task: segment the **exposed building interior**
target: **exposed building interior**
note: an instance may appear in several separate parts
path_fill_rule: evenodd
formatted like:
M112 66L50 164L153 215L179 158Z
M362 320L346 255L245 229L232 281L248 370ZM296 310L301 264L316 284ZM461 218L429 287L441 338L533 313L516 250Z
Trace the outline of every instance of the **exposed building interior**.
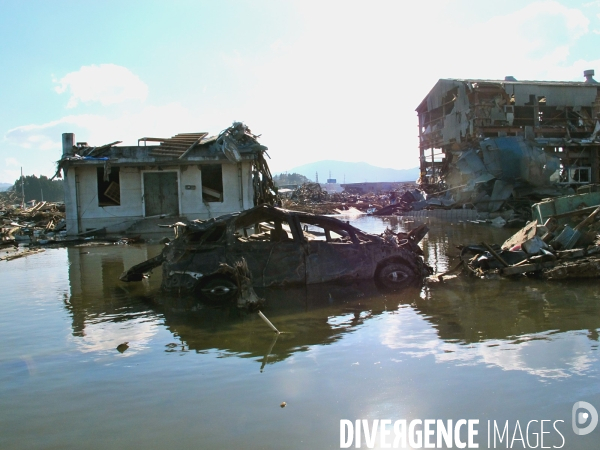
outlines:
M420 184L425 191L432 192L448 189L457 189L473 178L473 170L461 171L457 163L468 151L478 155L485 169L494 176L481 178L480 182L490 182L492 178L511 183L514 187L532 185L538 187L545 184L576 186L600 182L600 169L598 153L600 146L600 84L593 79L594 70L586 70L582 82L536 81L519 81L509 76L502 80L440 79L417 108L419 125L420 157ZM499 165L507 156L510 164L528 166L524 169L502 174ZM526 147L530 153L521 160L522 152ZM542 181L528 178L543 174ZM507 151L507 146L513 148L511 157ZM487 156L483 154L486 149L490 152Z

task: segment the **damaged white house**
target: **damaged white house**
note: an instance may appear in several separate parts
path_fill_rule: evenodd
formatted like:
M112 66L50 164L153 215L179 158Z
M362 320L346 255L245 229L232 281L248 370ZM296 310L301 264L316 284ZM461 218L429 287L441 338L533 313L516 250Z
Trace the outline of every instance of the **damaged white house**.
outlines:
M278 197L264 155L268 148L258 143L257 139L244 124L237 122L217 136L208 137L208 133L186 133L167 138L146 137L139 139L137 146L117 146L120 142L94 147L82 142L75 143L74 133L63 133L63 155L57 166L64 172L67 235L76 235L102 229L109 233L119 233L136 230L153 231L148 225L155 227L159 223L174 223L178 219L205 219L249 208L262 203L273 204Z
M593 79L594 71L588 70L584 72L585 81L578 82L538 81L520 81L508 76L504 80L440 79L416 109L419 123L421 186L428 192L441 188L454 190L454 198L461 197L463 202L478 200L475 195L468 196L463 187L473 195L475 184L488 183L488 194L494 189L497 195L489 195L487 201L501 200L511 193L518 198L519 188L524 194L536 188L552 185L572 186L600 182L600 121L600 85Z

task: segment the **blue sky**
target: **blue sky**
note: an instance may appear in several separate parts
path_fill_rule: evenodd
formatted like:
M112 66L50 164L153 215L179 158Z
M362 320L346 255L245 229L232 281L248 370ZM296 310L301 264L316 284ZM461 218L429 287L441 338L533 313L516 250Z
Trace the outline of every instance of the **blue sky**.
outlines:
M165 1L14 1L0 0L0 163L0 182L14 182L20 173L52 176L61 152L61 133L74 131L77 140L99 145L119 140L132 145L142 136L168 137L181 132L206 131L214 135L235 121L244 121L269 149L271 171L277 172L322 159L366 161L382 167L409 168L418 166L417 120L415 109L439 78L503 79L508 74L520 80L549 80L582 81L584 69L596 69L600 81L600 2L505 0L501 2L460 0L405 1L277 1L273 0Z

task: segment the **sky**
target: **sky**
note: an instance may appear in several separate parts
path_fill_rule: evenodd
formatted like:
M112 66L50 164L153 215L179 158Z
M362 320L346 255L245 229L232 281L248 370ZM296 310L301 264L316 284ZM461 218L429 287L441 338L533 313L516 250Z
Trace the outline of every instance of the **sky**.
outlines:
M377 166L401 169L418 167L418 133L416 107L440 78L504 79L508 74L519 80L583 81L583 70L596 69L600 81L600 1L539 1L423 0L416 2L376 0L363 1L347 0L222 0L118 1L0 0L0 182L13 183L21 174L52 176L62 152L61 133L74 132L76 140L98 146L116 141L135 146L140 137L167 137L186 132L218 133L236 121L244 122L267 148L273 174L319 160L365 161Z

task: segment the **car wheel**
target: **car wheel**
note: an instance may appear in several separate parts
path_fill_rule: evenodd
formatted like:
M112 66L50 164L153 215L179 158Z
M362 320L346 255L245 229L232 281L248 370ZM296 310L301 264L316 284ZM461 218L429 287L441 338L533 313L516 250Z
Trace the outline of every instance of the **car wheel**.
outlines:
M399 287L415 277L414 272L410 268L403 264L399 263L388 263L379 270L376 279L387 287Z
M223 302L231 300L237 296L238 290L238 286L232 279L225 277L219 277L215 278L212 278L201 285L200 290L201 294L208 300L218 302Z

